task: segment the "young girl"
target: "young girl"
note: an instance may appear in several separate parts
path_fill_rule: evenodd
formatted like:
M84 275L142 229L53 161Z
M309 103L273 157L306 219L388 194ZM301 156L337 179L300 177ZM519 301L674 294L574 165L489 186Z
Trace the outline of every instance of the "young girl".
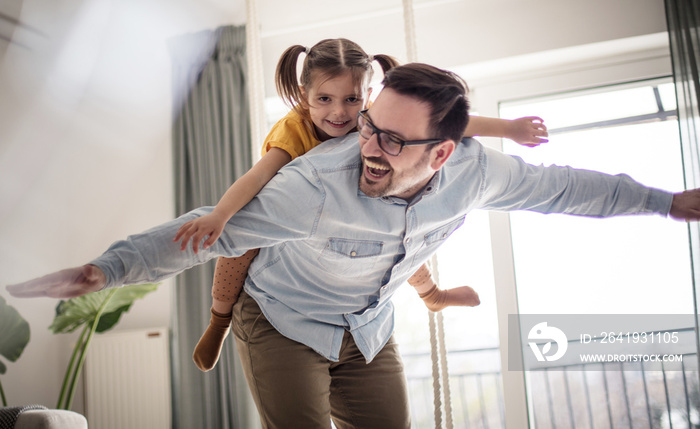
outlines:
M228 189L212 213L187 223L178 232L174 241L182 240L183 251L192 237L195 254L205 235L204 248L211 246L219 237L227 221L256 195L281 167L326 140L345 135L356 130L358 112L365 107L369 92L373 61L377 61L385 73L399 63L388 55L369 56L356 44L346 39L325 39L309 49L299 45L292 46L283 53L276 69L276 84L278 92L292 110L272 128L264 143L262 159ZM258 252L256 248L237 258L219 258L216 265L212 291L213 301L210 324L195 348L193 360L202 371L209 371L217 363L224 340L228 334L233 307L243 286L251 262ZM471 117L465 135L484 135L510 138L521 144L536 145L543 141L546 131L541 119L534 117L521 118L513 121L491 118ZM408 281L417 291L430 311L438 311L448 306L474 306L479 304L478 294L468 286L444 290L438 289L426 266L422 266ZM301 75L297 81L297 61L300 53L306 53Z

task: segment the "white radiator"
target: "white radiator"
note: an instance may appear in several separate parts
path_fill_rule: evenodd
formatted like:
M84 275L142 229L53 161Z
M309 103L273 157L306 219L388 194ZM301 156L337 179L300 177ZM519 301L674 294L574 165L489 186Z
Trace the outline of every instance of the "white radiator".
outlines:
M88 425L92 429L171 429L170 355L167 329L147 329L149 330L126 331L94 335L88 353L85 364L85 406Z

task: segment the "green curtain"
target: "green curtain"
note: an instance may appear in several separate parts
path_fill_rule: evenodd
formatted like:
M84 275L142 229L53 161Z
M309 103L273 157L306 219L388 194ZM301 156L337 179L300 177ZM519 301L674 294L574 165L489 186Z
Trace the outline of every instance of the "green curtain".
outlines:
M686 183L687 189L700 187L700 144L698 131L700 131L700 39L699 35L700 25L700 0L665 0L665 6L669 37L672 64L678 109L678 115ZM700 282L700 226L696 223L689 223L689 231L691 242L691 253L694 277L693 293L695 298L696 342L700 351L700 299L698 287Z
M251 143L246 82L245 27L224 26L212 31L206 31L180 36L168 41L173 64L173 148L176 208L178 215L198 207L216 204L227 188L251 167ZM255 409L246 384L235 348L235 342L231 336L227 340L218 365L210 372L202 373L192 361L193 349L208 323L210 315L212 281L215 261L186 271L176 278L172 323L173 427L183 429L253 428L259 426Z

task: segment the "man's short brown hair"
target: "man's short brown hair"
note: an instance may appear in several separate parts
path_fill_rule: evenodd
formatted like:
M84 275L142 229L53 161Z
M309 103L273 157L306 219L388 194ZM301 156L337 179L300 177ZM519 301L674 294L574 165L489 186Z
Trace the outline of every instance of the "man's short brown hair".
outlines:
M400 94L416 98L417 100L428 104L431 110L430 125L431 138L439 138L459 142L462 138L468 122L469 103L467 97L468 88L464 80L454 73L425 64L417 63L411 63L396 67L387 72L382 82L384 88L389 88Z

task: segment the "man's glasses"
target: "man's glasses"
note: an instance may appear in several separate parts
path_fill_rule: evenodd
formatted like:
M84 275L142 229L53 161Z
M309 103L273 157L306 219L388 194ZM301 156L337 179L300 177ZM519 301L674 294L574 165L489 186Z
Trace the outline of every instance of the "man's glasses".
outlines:
M404 146L418 145L438 143L443 141L443 139L436 139L418 140L406 141L376 127L366 115L367 109L358 112L358 117L357 126L359 133L364 139L369 140L376 133L378 137L379 146L386 154L393 156L398 156L401 152Z

